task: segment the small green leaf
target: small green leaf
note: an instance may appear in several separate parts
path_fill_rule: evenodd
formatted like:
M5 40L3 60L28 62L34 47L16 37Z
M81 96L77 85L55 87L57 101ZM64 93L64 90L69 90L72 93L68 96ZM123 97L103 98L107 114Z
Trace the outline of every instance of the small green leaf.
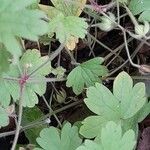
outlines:
M69 1L63 0L59 1L61 0L51 0L53 4L55 7L56 8L62 12L63 12L65 16L79 16L83 10L85 6L86 2L86 0L75 0Z
M85 36L87 32L88 25L85 21L85 19L77 17L78 16L67 16L67 17L63 15L64 14L60 12L59 15L58 15L49 22L49 31L50 33L54 33L54 32L56 33L56 37L61 43L65 43L69 40L71 36L78 38L82 38L82 40Z
M99 77L99 76L103 76L107 74L107 70L105 66L101 65L103 63L103 59L99 57L97 58L95 58L83 63L75 68L75 69L72 70L70 74L69 74L67 78L67 83L65 84L69 87L72 87L75 94L80 94L85 87L88 87L94 85L94 83L99 82L101 81Z
M99 135L101 140L100 141L99 143L95 143L94 141L86 140L83 146L80 146L77 150L109 150L133 150L136 143L135 139L135 135L133 130L130 130L126 131L123 135L122 132L121 125L118 125L111 121L106 124L106 127L102 128L102 131L100 135Z
M37 138L37 143L41 146L43 150L74 150L80 145L82 140L79 137L78 132L78 128L76 126L72 126L72 128L70 123L66 123L63 127L61 132L56 128L52 127L43 129L40 134L40 137ZM35 148L34 150L40 150L36 148Z

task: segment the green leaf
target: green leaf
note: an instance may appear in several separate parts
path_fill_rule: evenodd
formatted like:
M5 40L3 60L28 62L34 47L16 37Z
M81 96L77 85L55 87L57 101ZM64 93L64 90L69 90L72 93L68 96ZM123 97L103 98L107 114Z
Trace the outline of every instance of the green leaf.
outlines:
M118 125L111 121L107 123L105 128L102 128L102 131L100 135L100 139L101 139L100 143L97 143L93 141L87 140L85 141L84 145L76 149L78 150L110 150L133 150L135 146L136 142L135 139L135 135L133 130L130 130L126 131L123 135L122 132L121 125Z
M79 16L83 10L85 6L86 2L86 0L75 0L69 1L63 0L59 1L61 0L51 0L53 4L55 7L56 8L60 11L63 12L64 15L67 16Z
M0 106L0 128L8 125L9 123L9 119L8 114L5 109Z
M107 120L104 118L100 116L90 116L83 120L82 123L83 124L80 128L80 134L87 138L94 138L96 134L97 136L98 132L99 134L103 126L105 126L108 121L109 120Z
M114 121L117 123L121 122L122 126L124 132L131 128L137 132L137 125L139 121L139 119L144 117L148 114L148 110L143 114L140 115L141 111L143 108L147 103L145 87L146 86L142 83L138 83L134 86L133 87L133 82L131 78L127 73L123 72L116 77L116 78L114 82L113 89L113 95L104 85L97 83L93 86L88 88L87 93L87 97L84 101L88 108L93 112L99 116L92 116L91 118L89 117L82 122L83 124L80 129L80 134L81 134L85 137L89 138L93 138L97 136L99 129L99 132L101 132L101 128L104 126L107 121ZM92 119L96 119L97 124L96 125L98 126L94 126L94 120Z
M81 64L71 71L72 72L68 75L66 84L68 87L72 87L75 94L80 94L85 87L88 87L93 85L97 82L99 82L101 81L99 77L99 76L103 76L107 74L107 70L105 66L101 65L103 63L103 59L99 57L97 58L95 58Z
M43 150L75 150L81 143L81 139L79 137L78 132L78 128L76 126L72 126L72 128L70 123L66 123L63 127L60 134L60 131L56 128L52 127L43 129L40 134L40 137L37 138L37 143L41 146ZM33 149L36 150L40 150L37 148Z
M129 7L134 15L140 14L141 13L140 17L139 18L140 21L149 21L150 23L150 16L149 18L150 8L149 10L150 6L150 1L148 0L131 0L129 6Z
M20 88L19 79L23 78L24 75L28 75L34 71L35 69L40 68L34 74L30 76L25 85L23 92L23 106L33 107L34 105L38 103L38 98L36 94L40 95L40 96L44 94L46 90L46 85L45 76L49 74L51 71L51 64L50 62L41 67L40 66L47 61L48 57L46 56L41 57L40 54L41 53L37 50L33 49L34 50L27 50L22 57L20 61L20 67L17 66L12 64L11 63L10 68L8 72L3 74L2 77L1 79L0 77L0 103L5 107L9 105L10 103L11 97L12 95L13 100L16 101L19 99L19 94ZM19 80L14 80L17 79Z
M13 56L18 59L21 54L21 48L19 38L25 38L30 40L37 41L39 35L42 35L47 32L48 27L46 22L41 19L46 17L44 13L38 10L30 10L28 7L32 4L36 2L36 0L25 0L27 1L21 0L13 0L13 3L12 0L1 0L0 13L1 13L0 20L0 41Z
M31 108L33 109L29 108L25 108L24 111L22 118L22 126L25 126L34 121L40 118L44 115L39 108L35 106L36 107ZM35 127L24 131L26 136L28 139L31 145L32 144L36 144L36 139L40 133L42 129L46 127L47 126L43 124L41 125L35 126Z
M127 73L123 72L118 76L117 77L114 82L113 91L114 95L117 99L121 101L121 106L120 104L121 112L121 116L125 119L131 118L133 116L143 107L146 102L147 98L146 97L146 93L145 84L141 82L137 83L133 88L133 83L132 79Z
M22 68L23 69L27 68L25 69L27 69L27 74L29 74L39 67L45 62L48 60L48 56L43 56L42 58L40 53L37 49L33 49L31 50L27 50L26 53L24 53L20 61ZM52 68L51 69L51 64L50 62L46 64L45 63L44 67L39 68L37 72L36 71L36 76L44 76L50 73Z
M10 53L3 49L0 49L0 75L3 71L4 72L8 71L9 66L9 62L8 61L10 57Z
M88 24L85 21L85 19L77 17L78 16L64 16L63 13L60 12L59 15L58 15L49 22L49 31L50 33L54 33L54 32L56 33L56 37L61 43L65 43L69 40L71 36L78 38L82 38L82 39L84 38L86 33L87 33Z

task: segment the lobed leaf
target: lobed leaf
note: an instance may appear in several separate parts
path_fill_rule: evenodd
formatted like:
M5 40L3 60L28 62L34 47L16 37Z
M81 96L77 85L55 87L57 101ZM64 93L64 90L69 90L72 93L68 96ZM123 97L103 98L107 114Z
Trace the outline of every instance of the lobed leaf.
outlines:
M25 85L25 87L23 93L23 106L33 107L34 105L38 103L38 99L37 94L41 96L42 95L45 93L46 89L46 85L45 76L49 74L51 71L51 63L49 62L45 65L42 67L40 67L41 65L47 61L48 57L46 56L41 57L40 54L41 53L37 50L33 49L34 50L27 50L22 57L20 61L20 65L19 67L15 65L11 64L10 67L9 71L6 73L4 73L0 79L0 103L5 107L9 105L10 104L11 96L15 102L16 101L19 99L19 94L20 88L19 79L22 77L23 74L29 75L31 73L36 69L39 68L28 80L28 81ZM11 78L15 80L12 80L8 79ZM18 79L18 80L16 80L14 79Z
M68 87L72 87L75 94L80 94L85 87L88 87L93 85L97 82L99 82L101 81L99 77L99 76L103 76L107 74L107 70L105 66L101 65L103 61L103 59L99 57L97 58L95 58L81 64L71 71L67 78L67 80L66 84Z
M87 97L84 101L88 108L93 112L99 116L94 116L86 118L82 123L83 124L80 129L80 133L84 136L90 138L96 137L98 133L98 129L100 133L101 131L100 127L101 129L104 126L107 121L114 121L117 123L121 122L122 126L124 132L131 128L137 132L137 123L146 116L149 112L148 108L142 113L143 108L146 108L147 102L145 87L146 86L142 83L138 83L134 86L133 87L133 82L131 78L127 73L123 72L116 77L116 78L114 82L113 89L113 95L104 85L97 83L96 82L95 86L89 87L87 91ZM94 126L92 122L94 117L95 119L96 117L97 126Z
M44 150L75 150L81 143L81 139L79 137L78 132L78 128L76 126L72 126L72 128L70 123L66 123L63 127L61 131L60 131L56 128L52 127L43 129L40 134L40 137L37 138L37 142L41 147ZM39 148L35 148L34 150L39 150Z
M14 57L16 59L18 59L22 52L21 53L20 38L25 38L30 40L37 41L38 40L38 36L42 35L47 32L48 27L46 22L41 19L46 17L44 13L38 10L30 10L28 7L37 1L35 0L25 0L27 1L21 0L13 0L13 3L12 0L0 0L1 5L0 8L0 14L1 12L0 21L0 43L2 43L6 48Z
M120 123L119 125L118 125L111 121L107 123L105 127L102 128L102 131L100 135L99 133L100 139L100 141L99 142L95 142L90 140L85 140L85 143L81 146L76 149L77 150L109 150L133 150L136 143L135 139L135 135L133 130L130 130L126 131L123 135Z

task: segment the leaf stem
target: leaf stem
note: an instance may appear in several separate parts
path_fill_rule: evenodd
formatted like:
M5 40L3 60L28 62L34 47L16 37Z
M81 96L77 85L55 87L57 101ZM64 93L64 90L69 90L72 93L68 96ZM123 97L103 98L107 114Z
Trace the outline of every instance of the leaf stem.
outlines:
M15 150L17 143L19 135L21 123L23 110L23 96L24 84L21 85L20 83L20 89L19 104L19 110L18 121L17 125L14 139L13 144L11 150Z

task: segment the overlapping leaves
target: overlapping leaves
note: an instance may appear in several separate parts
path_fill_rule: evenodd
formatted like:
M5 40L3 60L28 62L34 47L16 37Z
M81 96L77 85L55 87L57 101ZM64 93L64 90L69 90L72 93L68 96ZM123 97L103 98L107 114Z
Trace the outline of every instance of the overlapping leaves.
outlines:
M129 7L134 15L140 14L139 20L142 21L146 21L150 22L150 16L149 15L150 11L149 7L150 9L150 1L148 0L131 0L129 6Z
M71 124L70 123L66 123L63 127L61 131L60 131L56 128L52 127L43 129L40 134L40 137L37 138L37 143L42 147L40 148L36 148L33 150L74 150L80 145L82 141L79 136L78 133L78 128L75 126L71 126Z
M25 38L30 40L37 41L38 40L38 36L43 34L47 32L48 27L46 22L41 19L46 17L44 13L38 10L31 10L28 8L31 4L36 3L37 0L12 0L0 0L0 43L4 45L9 52L13 55L15 59L18 59L21 54L21 48L19 38Z
M20 61L20 65L18 66L11 64L10 67L9 71L7 73L3 73L2 77L0 79L0 103L5 107L9 105L10 104L11 96L15 102L16 101L20 98L19 97L20 86L19 82L21 78L25 75L29 75L31 73L48 59L48 57L46 56L42 57L41 58L40 53L38 50L34 49L35 50L27 50L22 57ZM38 103L38 98L36 94L36 93L41 96L42 95L44 94L46 89L46 85L45 76L51 72L51 67L50 63L47 63L44 67L40 68L32 75L30 77L25 85L23 92L23 106L33 107L34 105Z
M70 73L67 78L67 83L65 84L69 87L72 87L75 94L80 94L85 87L87 87L91 86L95 84L95 82L99 82L101 81L99 77L102 76L106 75L107 74L107 70L105 66L101 65L103 62L103 58L97 57L99 58L95 58L85 62L78 66L70 72Z
M88 108L97 115L88 117L82 122L83 124L80 129L80 133L85 136L85 137L90 138L96 137L98 132L100 132L102 127L105 126L106 122L110 121L114 121L117 123L122 122L122 127L124 131L125 131L131 128L136 131L137 129L137 124L139 120L139 118L145 117L149 112L149 110L143 114L142 115L141 117L140 112L146 106L147 102L145 91L145 87L144 83L138 83L134 86L133 87L133 82L131 78L127 73L123 72L116 77L116 78L114 82L113 89L113 95L110 91L110 90L103 85L98 83L95 84L95 86L88 88L87 93L87 97L84 101Z
M100 142L96 142L89 140L85 140L85 143L76 150L133 150L136 143L135 139L135 135L133 130L129 130L123 134L122 132L121 125L118 125L111 121L106 124L106 127L102 128L102 130L100 136Z

